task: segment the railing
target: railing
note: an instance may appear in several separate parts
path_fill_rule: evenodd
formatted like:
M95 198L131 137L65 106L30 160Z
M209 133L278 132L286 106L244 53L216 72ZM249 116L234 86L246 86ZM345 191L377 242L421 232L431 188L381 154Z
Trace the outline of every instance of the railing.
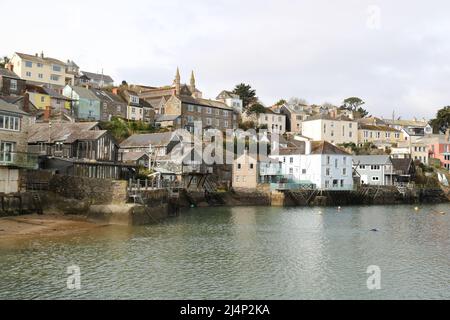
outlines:
M15 167L27 169L38 169L38 155L29 153L17 152L4 151L0 151L0 166Z
M263 176L279 176L283 175L281 170L277 167L278 168L268 167L270 168L265 167L261 167L260 170L260 175Z

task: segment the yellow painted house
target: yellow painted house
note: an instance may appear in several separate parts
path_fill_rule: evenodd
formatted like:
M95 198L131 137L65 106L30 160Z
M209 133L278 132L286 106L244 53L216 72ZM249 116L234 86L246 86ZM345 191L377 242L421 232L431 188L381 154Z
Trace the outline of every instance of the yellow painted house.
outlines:
M30 101L36 108L41 110L45 110L46 108L51 106L51 98L48 94L36 92L28 92Z

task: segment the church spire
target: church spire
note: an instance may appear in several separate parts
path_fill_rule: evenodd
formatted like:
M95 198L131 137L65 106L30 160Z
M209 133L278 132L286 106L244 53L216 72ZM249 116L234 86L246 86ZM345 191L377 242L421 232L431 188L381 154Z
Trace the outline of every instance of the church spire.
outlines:
M175 89L175 94L180 94L181 88L181 80L179 68L177 66L176 76L174 81Z
M190 85L190 89L193 95L195 93L196 87L194 72L193 70L191 74Z

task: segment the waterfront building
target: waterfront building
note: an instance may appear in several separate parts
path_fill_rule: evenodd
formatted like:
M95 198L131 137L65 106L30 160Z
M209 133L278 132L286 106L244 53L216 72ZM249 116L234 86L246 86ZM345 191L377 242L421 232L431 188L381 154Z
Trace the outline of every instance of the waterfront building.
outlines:
M245 122L251 121L259 128L267 129L271 133L280 134L284 134L286 131L286 115L273 112L273 111L267 107L265 113L252 113L250 114L245 111L242 115L242 121Z
M302 123L302 135L307 137L315 141L327 141L335 145L349 143L353 143L356 145L358 142L358 123L350 118L344 116L340 116L335 118L328 115L317 115L309 118Z
M0 96L20 96L24 94L26 87L26 81L22 79L16 74L10 70L5 68L0 68Z
M84 87L66 85L63 90L63 95L68 98L72 100L72 109L74 117L78 120L87 121L99 121L101 117L100 107L101 101L96 95L96 94L89 89Z
M62 90L66 84L66 79L70 84L72 77L70 74L66 74L66 64L60 60L45 56L44 53L32 55L15 52L9 62L11 70L15 73L22 79L26 80L29 84L44 84L58 91Z
M103 179L119 179L128 177L136 172L136 166L123 164L119 160L118 145L110 133L105 130L101 130L98 122L56 123L35 123L30 126L28 138L28 149L30 153L39 154L42 158L40 165L40 169L51 170L61 174L80 176Z
M119 96L111 92L104 90L93 88L89 89L93 92L100 101L101 105L100 106L100 121L110 121L112 117L119 117L125 119L127 119L128 110L128 106L126 102Z
M293 188L298 188L304 186L312 186L316 189L323 190L353 190L352 155L330 143L325 141L295 141L295 144L291 147L280 149L278 154L270 156L278 160L282 165L282 174L288 183L293 184Z
M27 152L27 139L30 122L28 114L22 111L15 105L6 102L0 98L0 193L16 193L20 191L20 181L21 169L37 169L37 157L32 155Z
M353 156L353 167L356 174L360 179L361 184L370 185L375 185L380 186L391 185L395 182L394 178L396 175L392 161L391 157L388 155L362 155L358 156Z
M263 155L259 155L245 151L244 153L236 158L233 163L232 176L233 177L232 186L235 189L257 189L260 184L270 184L279 183L282 178L281 167L281 163L277 160Z
M391 160L393 165L394 171L395 177L394 175L395 183L409 183L414 180L415 175L416 171L414 161L410 158L396 159L392 158Z

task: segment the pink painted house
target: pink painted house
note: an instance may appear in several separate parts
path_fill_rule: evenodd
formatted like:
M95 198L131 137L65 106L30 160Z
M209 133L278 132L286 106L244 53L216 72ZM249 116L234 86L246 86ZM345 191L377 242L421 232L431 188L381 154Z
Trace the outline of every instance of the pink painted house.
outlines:
M425 139L427 141L429 153L429 158L432 158L440 160L442 166L448 170L450 170L450 139L448 134L446 135L434 135L430 137Z

